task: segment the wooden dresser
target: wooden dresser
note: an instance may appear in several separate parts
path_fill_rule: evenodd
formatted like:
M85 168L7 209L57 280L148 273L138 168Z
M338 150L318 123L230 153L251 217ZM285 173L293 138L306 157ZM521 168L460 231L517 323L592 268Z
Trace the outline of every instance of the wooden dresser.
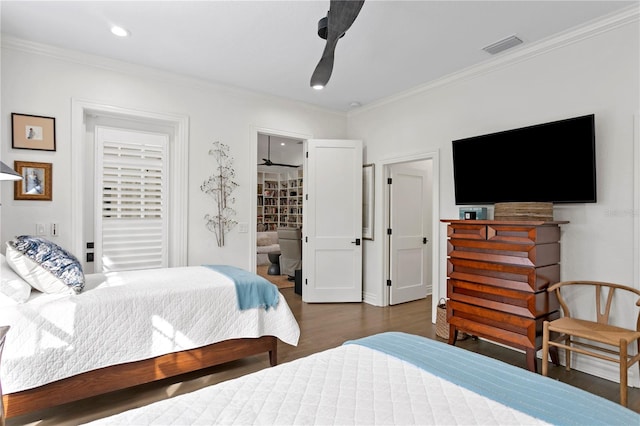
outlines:
M455 344L458 330L526 351L526 367L533 372L537 371L536 352L541 348L542 324L545 319L557 319L560 315L558 302L555 295L546 293L547 286L560 280L560 225L567 222L473 220L441 220L448 223L447 317L449 324L449 344ZM553 360L557 365L557 351L551 354Z

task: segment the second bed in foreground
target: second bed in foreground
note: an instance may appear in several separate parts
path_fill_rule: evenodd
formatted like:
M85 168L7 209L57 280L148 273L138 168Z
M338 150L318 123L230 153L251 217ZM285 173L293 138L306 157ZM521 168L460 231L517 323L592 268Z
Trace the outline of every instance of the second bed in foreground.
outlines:
M640 424L640 415L618 404L568 385L488 357L418 336L394 332L388 332L348 342L341 346L252 374L96 421L93 425L200 425L223 424L463 424L515 425L520 424Z

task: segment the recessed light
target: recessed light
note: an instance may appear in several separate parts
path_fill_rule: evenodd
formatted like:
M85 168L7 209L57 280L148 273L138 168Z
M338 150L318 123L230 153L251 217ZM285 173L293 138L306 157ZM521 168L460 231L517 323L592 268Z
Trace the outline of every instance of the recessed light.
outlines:
M130 33L125 29L121 27L117 26L112 26L111 29L112 34L113 34L119 37L125 37L129 36Z
M357 101L354 101L350 103L350 107L355 108L362 106L361 105L361 103Z
M323 85L317 84L318 85L313 85L312 88L316 90L321 90L325 87Z
M285 146L285 142L281 142L280 146L281 144L281 146Z

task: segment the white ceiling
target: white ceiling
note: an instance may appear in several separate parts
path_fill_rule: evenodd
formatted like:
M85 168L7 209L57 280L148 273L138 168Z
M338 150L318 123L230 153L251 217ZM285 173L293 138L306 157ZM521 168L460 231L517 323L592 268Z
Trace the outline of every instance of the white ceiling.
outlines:
M413 88L493 58L481 48L513 34L525 41L517 49L637 3L633 1L417 1L367 0L353 26L338 43L333 74L327 87L322 92L309 88L309 79L321 55L325 42L317 36L317 21L327 13L330 1L15 1L1 0L1 33L23 39L152 67L218 83L266 93L342 111L350 110L352 101L364 105ZM129 29L131 36L125 39L117 38L108 31L112 23Z
M297 166L301 166L304 161L302 140L288 138L277 136L271 136L264 134L258 134L258 153L259 165L265 159L269 159L275 163L283 163ZM263 166L258 168L259 171L286 172L290 171L289 168L285 168L274 166Z

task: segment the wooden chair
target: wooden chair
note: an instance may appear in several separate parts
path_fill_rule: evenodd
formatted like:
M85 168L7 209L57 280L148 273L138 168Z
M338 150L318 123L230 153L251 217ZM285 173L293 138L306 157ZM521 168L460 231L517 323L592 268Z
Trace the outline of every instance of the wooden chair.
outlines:
M571 360L571 351L618 363L620 370L620 404L627 407L627 385L628 369L634 364L640 360L640 311L637 318L635 330L627 329L609 324L609 316L615 291L621 290L620 296L626 297L628 291L639 297L640 290L623 285L594 281L565 281L556 283L548 288L549 292L555 291L562 308L564 317L553 321L543 321L542 369L542 375L546 376L548 369L548 354L550 346L565 349L566 361L566 371L570 370ZM560 288L573 285L590 286L595 289L596 313L596 321L589 321L571 317L568 307L560 292ZM638 352L635 356L628 354L628 345L634 342L637 346ZM607 297L603 312L601 308L603 297ZM550 338L550 333L559 333L558 337ZM605 346L595 346L592 342L596 342ZM640 306L640 298L635 305Z
M3 349L5 341L6 335L10 327L8 326L2 326L0 329L0 360L1 358ZM5 419L3 401L1 383L0 386L0 426L5 426Z

